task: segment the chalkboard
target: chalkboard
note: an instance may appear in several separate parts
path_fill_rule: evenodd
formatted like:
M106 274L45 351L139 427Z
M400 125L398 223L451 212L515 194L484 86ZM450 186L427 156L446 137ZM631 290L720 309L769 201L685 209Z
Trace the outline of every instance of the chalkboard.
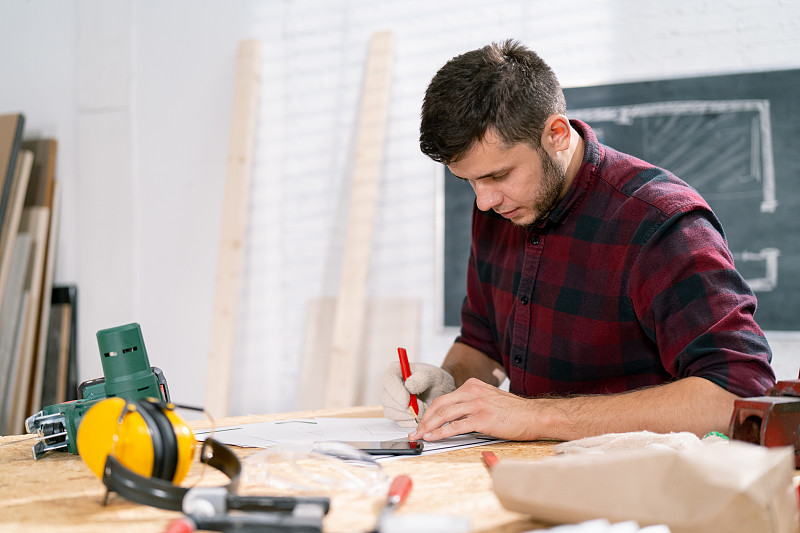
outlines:
M800 70L775 71L664 80L564 89L569 117L584 120L592 127L601 142L671 171L698 190L708 202L721 221L737 267L758 297L757 321L762 329L776 331L799 331L800 324ZM470 218L474 195L470 187L453 177L445 167L444 194L444 326L459 326L460 309L465 293L466 265L469 252Z

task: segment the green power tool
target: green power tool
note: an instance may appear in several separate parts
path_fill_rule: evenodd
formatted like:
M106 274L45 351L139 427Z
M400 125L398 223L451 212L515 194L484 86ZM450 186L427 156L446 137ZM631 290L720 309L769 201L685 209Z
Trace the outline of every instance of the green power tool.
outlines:
M47 452L57 450L77 453L76 437L78 428L86 412L96 403L106 398L119 397L131 402L146 398L156 398L166 402L170 401L166 380L161 370L150 366L139 324L134 323L98 331L97 337L104 377L83 382L78 388L78 400L48 406L27 418L25 424L28 432L38 434L39 440L33 447L34 458L38 460Z

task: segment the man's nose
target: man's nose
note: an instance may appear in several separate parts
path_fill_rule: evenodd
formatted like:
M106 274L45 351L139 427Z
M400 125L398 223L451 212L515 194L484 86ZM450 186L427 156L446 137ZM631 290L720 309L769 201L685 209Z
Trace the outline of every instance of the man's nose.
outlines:
M473 183L474 190L476 194L476 203L478 208L482 211L487 211L502 203L502 194L495 190L492 186L487 183L483 183L487 180L479 180Z

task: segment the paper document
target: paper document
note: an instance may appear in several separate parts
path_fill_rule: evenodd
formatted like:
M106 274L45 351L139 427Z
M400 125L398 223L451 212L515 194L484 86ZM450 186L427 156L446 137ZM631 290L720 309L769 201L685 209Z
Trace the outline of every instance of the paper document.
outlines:
M545 530L539 530L539 533L543 533L547 532L554 533L670 533L670 529L665 525L653 525L640 528L636 522L632 521L618 522L613 524L603 518L574 524L561 525Z
M267 448L278 444L299 442L346 441L381 441L407 438L410 429L399 427L394 421L384 418L314 418L312 419L296 419L220 427L214 429L213 435L215 440L234 446ZM502 440L480 434L464 434L433 442L425 442L422 455L498 442ZM211 429L194 431L197 440L203 440L211 434Z

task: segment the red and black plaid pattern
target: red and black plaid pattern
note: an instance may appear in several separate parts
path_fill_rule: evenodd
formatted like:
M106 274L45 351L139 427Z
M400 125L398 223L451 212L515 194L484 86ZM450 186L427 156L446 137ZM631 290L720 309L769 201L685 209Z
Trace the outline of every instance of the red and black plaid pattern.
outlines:
M585 140L585 158L569 192L541 225L522 229L494 213L474 210L466 297L462 310L462 329L457 341L470 345L502 364L510 379L510 391L524 396L617 393L694 375L705 378L740 396L760 395L775 382L769 345L754 319L756 298L735 268L720 223L698 192L668 172L599 144L593 131L579 120L572 123Z

